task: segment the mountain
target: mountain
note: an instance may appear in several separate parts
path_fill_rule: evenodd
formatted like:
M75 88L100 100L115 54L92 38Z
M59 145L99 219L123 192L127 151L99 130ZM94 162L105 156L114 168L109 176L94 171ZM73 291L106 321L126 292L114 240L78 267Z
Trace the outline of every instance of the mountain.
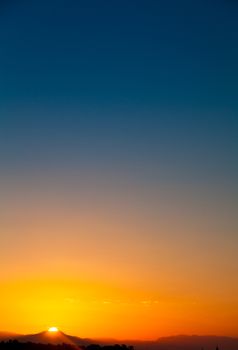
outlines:
M58 344L63 344L63 343L72 345L77 346L89 345L93 343L93 341L88 339L84 339L77 337L68 335L60 331L55 332L55 333L47 331L45 331L40 333L27 335L22 335L15 337L16 336L7 338L10 339L14 339L22 343L30 342L34 343L49 344L57 345Z
M194 335L190 336L184 335L178 335L180 336L158 338L157 343L160 345L164 345L179 348L188 349L200 349L213 350L217 347L224 350L229 349L229 350L234 349L238 349L238 338L225 337L221 336L200 336Z
M167 337L161 337L154 341L125 340L107 339L100 339L100 340L80 338L75 336L68 335L60 331L53 333L46 331L40 333L27 335L17 335L0 331L0 340L4 340L15 339L22 343L30 342L34 343L51 344L60 344L64 343L76 346L87 346L91 344L107 345L120 344L132 345L137 350L209 350L216 350L217 346L221 350L238 350L238 338L215 336L200 336L194 335L190 336L186 335L182 335Z
M141 342L140 341L136 342L130 342L135 348L137 350L203 350L216 350L217 346L221 350L238 350L238 338L227 337L217 336L200 336L194 335L190 336L184 335L178 335L180 336L162 337L155 341Z
M0 332L0 341L2 341L12 338L16 337L15 338L19 336L19 334L7 332Z

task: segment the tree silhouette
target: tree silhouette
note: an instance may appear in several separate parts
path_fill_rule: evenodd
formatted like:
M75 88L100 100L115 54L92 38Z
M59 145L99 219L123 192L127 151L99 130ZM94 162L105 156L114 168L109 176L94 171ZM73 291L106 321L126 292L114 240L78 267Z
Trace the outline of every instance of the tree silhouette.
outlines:
M120 344L113 345L101 346L97 344L93 344L88 346L76 346L68 344L62 343L64 344L55 345L51 344L31 343L33 342L22 343L16 340L10 340L6 342L0 342L0 350L80 350L133 350L133 346L119 345Z

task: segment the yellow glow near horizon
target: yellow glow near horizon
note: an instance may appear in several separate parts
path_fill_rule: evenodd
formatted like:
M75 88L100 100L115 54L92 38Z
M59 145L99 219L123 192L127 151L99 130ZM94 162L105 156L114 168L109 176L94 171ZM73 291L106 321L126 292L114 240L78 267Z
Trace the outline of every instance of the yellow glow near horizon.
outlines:
M58 328L56 327L50 327L48 330L48 332L50 332L54 333L58 332Z
M226 209L221 201L197 204L186 200L186 193L172 196L172 202L161 190L159 200L152 203L147 209L147 198L137 201L137 195L125 201L121 198L127 198L127 193L118 193L116 189L113 198L103 188L103 194L99 193L93 198L81 195L75 203L73 197L64 195L52 186L48 192L48 181L46 189L35 186L35 192L28 186L19 192L10 190L5 194L4 209L4 219L0 226L0 308L1 312L0 329L22 334L33 334L48 330L49 326L57 325L64 333L84 338L145 339L156 339L160 336L167 336L175 334L212 334L237 336L238 312L237 247L237 242L227 238L229 232L234 233L235 221L220 222ZM215 208L218 202L217 212L213 211L207 216L202 208L210 206ZM53 337L58 335L53 332L47 334Z

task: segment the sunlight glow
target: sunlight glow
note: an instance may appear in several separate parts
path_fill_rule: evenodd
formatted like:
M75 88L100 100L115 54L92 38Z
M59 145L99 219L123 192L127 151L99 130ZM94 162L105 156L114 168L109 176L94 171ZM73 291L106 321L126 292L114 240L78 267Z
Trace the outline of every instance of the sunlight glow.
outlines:
M50 327L48 330L48 332L54 332L52 333L58 332L58 328L56 327Z

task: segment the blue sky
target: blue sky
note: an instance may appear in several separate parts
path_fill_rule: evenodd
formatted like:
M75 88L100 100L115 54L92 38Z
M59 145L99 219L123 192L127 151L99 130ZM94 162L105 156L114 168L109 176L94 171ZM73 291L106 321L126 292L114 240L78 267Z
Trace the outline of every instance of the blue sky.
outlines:
M236 45L238 33L237 15L238 7L235 1L101 1L26 1L20 2L2 3L0 11L0 117L1 125L0 152L3 169L7 171L16 168L16 173L23 168L37 167L43 169L54 163L58 166L69 171L72 166L84 168L89 164L97 169L104 167L125 169L140 169L156 176L160 173L165 177L181 177L181 182L201 180L208 183L221 181L235 185L237 172L237 131L238 123L237 112L238 50ZM136 170L133 175L141 173Z
M236 42L238 33L237 16L238 7L235 1L168 1L87 1L40 1L32 2L27 0L20 3L14 2L1 5L1 100L5 106L19 102L27 104L46 103L88 105L96 108L100 106L131 105L139 109L143 107L189 107L195 109L213 109L218 110L236 109L237 65L238 52Z

